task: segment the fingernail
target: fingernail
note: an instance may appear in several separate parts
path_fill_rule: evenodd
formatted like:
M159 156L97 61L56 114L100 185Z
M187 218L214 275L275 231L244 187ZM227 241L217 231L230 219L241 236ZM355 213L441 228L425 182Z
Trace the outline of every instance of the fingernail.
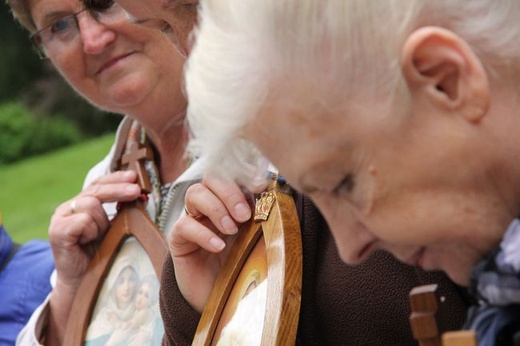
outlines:
M130 170L128 170L124 172L124 178L129 178L133 176L134 172Z
M224 249L225 245L224 241L221 238L217 237L213 237L211 238L210 239L210 244L215 250L220 251L223 249Z
M240 221L247 221L251 216L251 211L249 207L249 206L244 203L238 203L234 208L235 214L239 222Z
M238 227L237 229L236 225L232 219L227 215L221 219L221 224L225 231L226 229L227 233L232 235L237 233L238 231Z

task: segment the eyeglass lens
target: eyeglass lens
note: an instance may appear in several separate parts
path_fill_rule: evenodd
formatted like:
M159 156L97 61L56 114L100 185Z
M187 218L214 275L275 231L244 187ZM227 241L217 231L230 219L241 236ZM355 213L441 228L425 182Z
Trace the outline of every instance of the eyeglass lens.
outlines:
M108 9L101 12L84 9L80 11L63 17L52 23L39 31L32 36L31 40L41 54L48 55L49 52L57 51L61 48L74 40L78 36L79 32L78 16L84 12L88 13L89 15L99 23L106 24L110 24L126 16L125 12L119 5L115 4Z

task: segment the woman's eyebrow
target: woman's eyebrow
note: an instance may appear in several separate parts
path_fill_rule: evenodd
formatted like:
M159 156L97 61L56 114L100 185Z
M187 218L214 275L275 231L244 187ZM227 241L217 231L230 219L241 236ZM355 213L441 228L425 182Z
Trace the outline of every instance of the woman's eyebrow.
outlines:
M59 10L61 11L54 11L46 13L40 20L39 22L40 22L42 28L48 25L53 21L57 19L61 18L70 14L74 12Z

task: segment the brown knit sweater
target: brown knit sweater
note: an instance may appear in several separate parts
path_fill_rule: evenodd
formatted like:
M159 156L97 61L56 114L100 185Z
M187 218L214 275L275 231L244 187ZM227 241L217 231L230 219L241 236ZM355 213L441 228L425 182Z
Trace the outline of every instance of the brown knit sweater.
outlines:
M306 198L297 197L301 217L303 252L303 276L302 299L297 338L297 345L417 345L412 336L409 322L410 308L408 294L412 287L436 282L439 286L439 293L445 297L441 330L459 329L465 320L466 310L469 305L465 290L455 285L442 273L425 272L417 268L408 266L397 261L390 255L381 251L374 254L362 264L354 267L345 265L340 259L332 237L324 220L312 203ZM165 330L163 345L190 345L195 332L200 315L189 306L180 293L175 279L172 259L168 256L163 269L160 297L160 304Z

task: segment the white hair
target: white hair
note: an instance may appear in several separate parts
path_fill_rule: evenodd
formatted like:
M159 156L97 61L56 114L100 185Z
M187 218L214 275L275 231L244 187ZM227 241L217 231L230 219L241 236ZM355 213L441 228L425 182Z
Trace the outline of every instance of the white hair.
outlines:
M207 169L218 175L246 183L263 172L262 158L256 147L241 135L242 129L274 95L270 94L281 81L298 79L312 82L318 88L322 88L321 102L326 103L325 97L343 97L353 91L361 91L371 97L388 95L388 100L403 92L404 83L399 65L401 48L408 35L417 28L434 25L451 30L466 41L483 62L486 69L491 72L508 64L518 65L520 52L520 1L516 0L202 0L198 26L195 33L196 41L186 68L186 86L189 100L188 119L192 133L189 149L193 155L206 157Z

